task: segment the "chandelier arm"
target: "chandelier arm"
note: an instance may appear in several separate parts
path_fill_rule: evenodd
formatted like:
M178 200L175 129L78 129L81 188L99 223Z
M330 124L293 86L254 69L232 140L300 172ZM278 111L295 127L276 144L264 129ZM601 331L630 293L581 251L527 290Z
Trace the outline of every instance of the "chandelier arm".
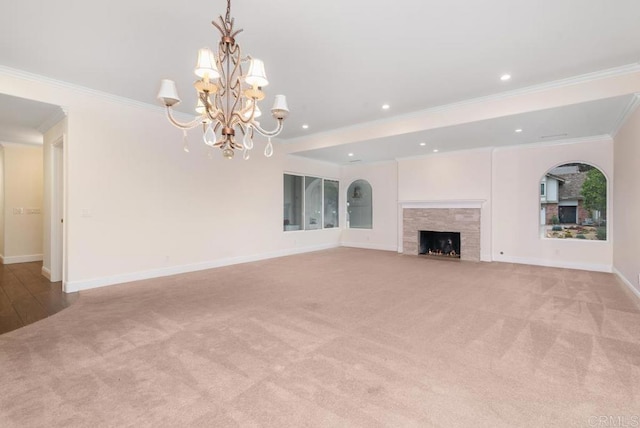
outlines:
M251 122L251 126L263 136L266 137L274 137L276 136L282 131L283 127L283 119L277 119L278 124L277 125L276 129L272 131L267 131L260 127L260 126L257 122L253 121Z
M219 124L224 122L224 114L221 107L220 108L221 100L219 93L217 93L214 98L214 100L213 105L216 110L215 111L216 115L212 115L212 120L216 121Z
M237 118L241 124L245 125L249 125L249 124L253 125L252 121L253 122L255 118L255 114L257 107L257 102L255 99L252 104L252 106L251 115L245 119L241 113L237 111L234 111L233 116Z
M210 102L209 96L208 92L204 92L199 95L200 99L205 106L204 113L201 115L213 121L216 121L216 118L219 112L219 108L218 108Z
M171 108L167 106L166 109L167 117L171 124L180 129L188 130L186 129L192 129L197 126L202 122L202 118L199 117L190 122L184 123L177 121L173 116Z
M238 106L239 101L240 103L240 108L242 108L242 102L241 104L242 97L238 94L234 94L234 99L233 105L230 111L231 113L229 119L230 122L234 121L233 120L233 116L239 115L238 114L237 108Z
M218 30L221 34L223 36L225 35L225 31L223 29L217 22L213 21L211 22L214 27L218 29ZM220 20L222 20L222 17L219 17Z
M229 116L229 123L232 123L238 104L241 100L242 96L241 91L242 90L241 77L242 70L240 66L240 59L241 53L239 45L237 43L229 53L228 61L233 62L233 69L229 75L229 82L230 88L226 88L234 95L234 101L233 105L228 112ZM232 86L231 84L231 79L236 76ZM227 65L230 66L229 62Z

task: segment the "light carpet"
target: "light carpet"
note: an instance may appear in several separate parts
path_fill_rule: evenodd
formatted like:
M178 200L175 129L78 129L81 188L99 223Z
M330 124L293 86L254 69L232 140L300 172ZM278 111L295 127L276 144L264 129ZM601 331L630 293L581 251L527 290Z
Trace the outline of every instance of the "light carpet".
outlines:
M85 291L72 307L34 324L0 336L0 427L150 426L393 427L542 427L594 426L595 418L614 416L630 422L640 414L640 311L635 300L611 274L510 264L439 261L381 251L342 248Z

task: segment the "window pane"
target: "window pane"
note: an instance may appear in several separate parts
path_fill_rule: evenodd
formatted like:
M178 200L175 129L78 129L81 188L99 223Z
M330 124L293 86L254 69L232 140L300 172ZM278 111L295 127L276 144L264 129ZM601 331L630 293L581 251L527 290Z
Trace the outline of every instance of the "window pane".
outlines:
M356 180L349 186L347 194L347 206L349 218L348 219L350 228L355 228L372 229L372 189L370 184L364 180Z
M322 229L322 179L317 177L311 177L307 176L305 179L305 230Z
M338 216L339 208L339 182L332 180L324 180L324 228L333 228L339 226L339 214Z
M302 211L303 197L303 177L294 175L284 174L284 231L295 230L301 230L303 209Z

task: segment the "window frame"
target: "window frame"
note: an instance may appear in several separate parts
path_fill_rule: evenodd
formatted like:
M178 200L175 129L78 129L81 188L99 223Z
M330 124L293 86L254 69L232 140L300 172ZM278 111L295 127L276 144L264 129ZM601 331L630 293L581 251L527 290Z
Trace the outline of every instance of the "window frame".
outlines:
M289 172L283 172L283 177L288 175L302 178L302 205L301 210L302 214L301 225L300 229L294 230L285 230L283 225L283 232L287 233L292 232L312 232L316 231L337 229L341 228L339 210L340 204L340 197L341 183L339 179L317 175ZM316 178L321 180L321 206L320 204L321 218L320 227L313 229L306 229L307 224L306 205L307 204L306 183L307 178ZM338 208L337 223L334 227L325 227L325 181L331 181L337 183L338 187L337 197L338 199L337 204ZM284 188L283 190L283 206L284 204Z
M369 180L362 178L352 179L348 186L346 186L345 198L346 216L345 214L346 227L347 229L360 230L373 230L374 228L373 190L373 186ZM351 187L357 182L361 182L366 183L370 190L371 194L371 203L370 207L371 213L371 222L370 227L353 227L351 224L350 199L349 195Z

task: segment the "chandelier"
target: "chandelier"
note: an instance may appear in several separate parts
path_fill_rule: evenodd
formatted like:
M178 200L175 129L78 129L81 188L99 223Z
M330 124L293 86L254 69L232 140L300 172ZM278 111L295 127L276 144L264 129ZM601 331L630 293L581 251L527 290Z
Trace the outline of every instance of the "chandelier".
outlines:
M187 130L201 126L204 142L207 146L220 148L225 158L232 159L236 150L242 150L244 159L249 159L249 151L254 147L253 138L255 132L269 139L264 151L265 156L269 157L274 153L271 138L276 136L283 130L283 122L289 114L285 96L276 94L271 113L277 124L273 131L265 131L256 119L262 115L257 103L265 98L264 87L268 85L263 61L249 56L242 58L240 46L236 43L235 38L243 29L234 30L234 19L230 17L230 0L227 0L226 17L219 16L219 22L212 21L213 26L217 28L221 35L216 56L209 48L199 49L195 73L199 79L195 81L194 86L198 94L196 110L198 115L193 121L184 123L176 121L171 108L180 102L175 82L167 79L162 80L158 96L166 108L168 121L176 127L183 130L184 140L184 150L188 152L187 139ZM243 74L243 65L248 64L247 74ZM242 135L242 142L239 136L238 130Z

